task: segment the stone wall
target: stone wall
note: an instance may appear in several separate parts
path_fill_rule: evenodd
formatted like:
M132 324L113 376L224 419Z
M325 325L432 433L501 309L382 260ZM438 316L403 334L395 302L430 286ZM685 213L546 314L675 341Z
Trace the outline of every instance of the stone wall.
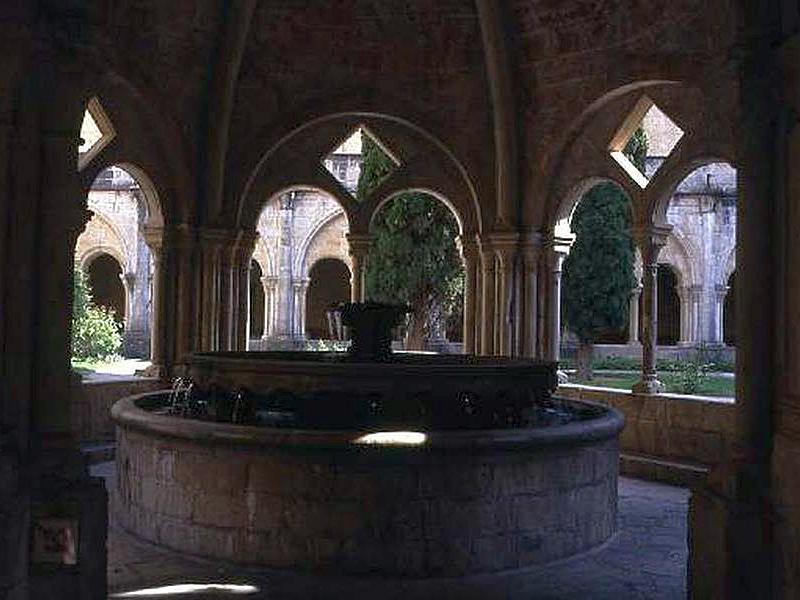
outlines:
M128 378L116 378L112 380L75 382L72 387L70 416L72 433L77 440L82 443L114 440L115 435L115 426L111 419L110 409L116 401L124 397L156 390L167 386L162 381L156 378L132 377Z
M735 405L734 400L672 394L642 395L620 390L571 384L564 384L558 388L557 395L567 398L598 402L615 408L625 415L626 423L620 437L621 453L621 470L624 474L669 483L689 485L699 481L706 475L711 467L720 463L724 459L734 440L735 424Z
M439 447L356 447L345 438L337 444L319 447L321 432L308 432L255 445L244 438L263 434L246 432L255 428L228 427L241 445L220 444L219 423L213 440L201 431L203 423L169 423L162 416L151 430L142 430L146 417L137 416L131 427L115 412L120 424L118 430L116 512L122 525L139 536L177 550L225 560L294 569L401 576L455 576L512 569L562 558L588 549L605 541L616 529L618 444L615 438L556 445L510 448L490 447L486 432L455 432Z

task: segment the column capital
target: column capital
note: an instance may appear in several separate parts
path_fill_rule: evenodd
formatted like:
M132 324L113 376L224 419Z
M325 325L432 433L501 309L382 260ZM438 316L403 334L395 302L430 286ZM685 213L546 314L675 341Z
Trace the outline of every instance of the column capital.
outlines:
M305 288L307 288L310 282L310 278L304 278L300 279L292 280L292 285L295 290L301 291Z
M351 257L365 257L369 252L374 242L375 237L371 234L347 233L346 238L348 245L348 252Z
M154 253L157 253L161 251L165 242L166 235L166 231L164 227L144 226L141 231L145 243L150 251Z
M631 235L635 243L641 252L643 265L648 265L652 267L657 265L657 258L660 251L667 242L668 237L673 229L671 225L647 225L643 226L635 226L631 228Z
M206 227L198 229L198 236L201 244L205 246L219 247L230 246L235 246L238 240L238 232L227 229Z

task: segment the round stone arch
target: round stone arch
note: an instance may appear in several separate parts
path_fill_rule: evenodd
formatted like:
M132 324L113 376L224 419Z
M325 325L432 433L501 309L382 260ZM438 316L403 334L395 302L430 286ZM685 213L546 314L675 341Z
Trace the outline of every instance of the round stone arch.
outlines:
M459 236L462 237L474 232L465 229L465 219L459 212L458 208L443 194L433 189L420 187L410 187L393 191L379 200L369 214L368 228L371 229L375 219L383 207L399 196L408 193L420 193L428 195L434 198L444 205L451 213L454 217L459 227Z
M736 247L734 246L729 252L727 258L721 280L717 283L723 286L727 286L730 279L735 273L736 269Z
M263 276L276 276L275 260L261 237L259 236L256 241L255 248L252 259L257 262L261 270Z
M158 228L169 225L196 221L196 205L191 200L197 197L197 180L191 166L193 162L187 150L183 132L168 111L160 110L159 92L143 81L132 82L121 74L111 55L92 56L92 64L86 67L95 74L89 81L91 87L85 90L86 102L93 97L98 99L116 131L115 137L79 174L86 194L98 173L107 167L115 165L125 169L138 181L145 197L152 220L151 227Z
M658 224L666 224L669 205L679 185L696 170L714 164L726 164L736 171L738 180L738 168L735 162L725 158L723 154L703 153L678 164L664 165L665 170L660 171L653 180L653 185L648 187L648 200L651 222Z
M327 115L310 120L275 139L264 139L261 152L249 152L251 167L237 188L241 190L231 201L237 206L233 212L238 226L251 225L256 222L264 197L270 198L300 181L306 182L307 187L316 188L338 199L348 217L351 233L366 234L374 207L381 202L376 199L386 197L388 189L393 194L400 180L406 189L412 180L421 186L445 190L462 217L466 231L480 231L482 227L481 211L475 186L463 165L443 142L422 128L404 119L380 113L366 112L348 112ZM365 128L385 145L400 161L400 166L361 204L340 185L319 163L333 149L338 141L344 139L359 126Z
M552 217L548 218L546 230L553 232L559 239L574 240L574 234L571 229L571 225L575 210L585 194L598 185L608 183L614 185L623 192L631 208L632 223L637 223L637 206L632 199L636 195L636 190L622 178L612 174L613 175L590 175L582 177L576 182L567 187L560 203L556 206L556 210Z
M102 254L109 254L119 263L124 273L130 269L130 254L126 242L116 226L109 218L98 211L93 211L93 215L87 224L84 230L78 238L75 251L78 265L84 269L96 258ZM102 235L103 241L93 241L93 237L103 233L107 235Z
M119 322L127 322L130 315L130 309L127 286L124 279L125 267L116 255L105 251L98 251L93 253L82 267L90 283L94 302L98 305L113 309ZM111 273L101 271L99 280L95 279L96 272L94 267L99 264L101 269L108 269L110 265L113 271L119 271L116 277Z
M352 273L352 267L349 255L347 241L344 236L349 230L346 213L341 211L332 213L321 219L300 244L293 272L302 274L303 278L308 278L312 266L320 260L328 258L340 260L347 266L349 272ZM336 248L336 241L340 242ZM336 235L341 232L341 236Z
M672 268L677 280L677 286L682 287L690 286L697 283L695 273L694 262L690 253L685 246L687 240L681 239L683 237L674 228L667 237L667 241L665 245L659 253L658 260L658 264L667 265Z
M139 187L141 194L137 195L139 199L139 208L144 209L145 215L143 226L150 229L159 230L164 228L165 222L161 198L153 181L143 169L134 163L122 161L108 161L109 157L102 154L90 163L89 163L82 173L83 191L87 197L97 177L104 171L112 167L116 167L125 171L132 177Z
M576 196L575 203L582 195L578 186L594 177L613 181L626 191L634 208L634 217L639 218L642 191L611 157L608 148L613 137L638 100L645 94L660 104L661 98L660 89L681 88L681 82L673 79L653 78L630 82L611 88L591 102L570 121L552 146L551 151L553 170L544 175L545 190L543 203L533 201L541 196L542 179L530 177L523 199L523 220L535 228L540 225L545 231L552 231L556 222L564 217L564 204L571 195Z
M551 225L567 190L564 182L577 181L592 172L602 175L625 179L635 208L637 221L641 226L664 223L653 217L657 203L656 199L665 187L670 188L669 180L674 177L673 172L698 156L732 156L737 143L736 127L737 119L730 105L691 78L687 79L685 73L678 78L658 78L630 82L607 91L586 107L564 130L553 145L554 150L548 163L554 165L551 171L530 180L524 202L524 217L533 227ZM660 169L642 189L610 155L611 142L644 95L663 110L685 133ZM541 197L541 187L546 189L544 206L535 206L529 198Z
M306 298L306 307L304 311L306 335L311 338L324 339L330 337L327 312L331 305L349 301L351 294L351 266L342 257L328 256L319 256L310 266L307 273L308 281L308 288Z

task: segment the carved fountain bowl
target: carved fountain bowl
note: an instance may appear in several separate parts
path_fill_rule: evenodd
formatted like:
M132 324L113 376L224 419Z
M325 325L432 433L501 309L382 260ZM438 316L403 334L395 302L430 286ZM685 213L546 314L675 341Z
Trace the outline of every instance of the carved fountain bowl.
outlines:
M345 353L264 352L260 353L221 353L197 354L191 360L189 374L200 392L211 390L242 390L257 401L274 406L289 403L291 409L301 414L295 425L306 428L343 428L360 426L401 425L439 429L479 428L521 425L535 417L528 408L547 403L556 384L555 365L543 362L457 355L396 354L380 362L361 361Z
M624 422L617 411L589 403L549 400L555 381L555 365L517 360L455 356L397 356L381 364L362 363L331 354L257 353L197 354L190 363L190 374L198 387L245 388L257 396L281 388L318 403L329 401L334 409L306 415L309 427L250 426L171 416L158 412L168 401L169 391L122 399L111 410L117 425L117 516L125 528L141 537L176 550L237 562L298 570L403 577L459 576L511 570L565 558L606 542L616 529L618 457L618 436ZM535 400L551 404L580 417L532 426L530 418L517 426L477 427L490 411ZM362 407L380 404L380 420L351 422ZM451 408L431 417L432 399ZM336 412L346 415L333 427L321 426ZM413 406L410 413L402 413L404 403ZM459 426L448 427L451 416Z

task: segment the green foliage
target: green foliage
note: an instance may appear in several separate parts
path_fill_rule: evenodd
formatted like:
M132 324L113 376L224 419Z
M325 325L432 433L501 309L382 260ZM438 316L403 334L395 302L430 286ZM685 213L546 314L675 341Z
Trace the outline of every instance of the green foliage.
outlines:
M452 310L459 297L463 297L463 271L455 242L458 231L457 222L449 210L436 199L422 193L408 193L397 197L383 208L376 217L373 226L375 241L369 260L369 267L367 271L367 294L373 300L387 302L405 302L417 307L434 303L444 310Z
M602 183L587 192L577 206L572 219L572 230L576 235L576 239L564 263L563 295L564 299L564 320L568 328L576 334L582 343L590 344L603 332L620 330L627 324L630 293L635 283L633 272L634 248L630 234L631 212L627 199L614 184Z
M80 269L75 269L73 293L72 348L72 355L74 359L83 361L90 360L102 360L110 358L118 354L122 345L121 327L115 320L113 311L103 307L99 307L94 304L90 287L86 274Z
M463 300L463 270L455 241L459 231L457 221L448 208L428 194L415 192L399 195L383 207L374 219L372 230L375 240L370 254L366 276L366 295L373 301L410 304L418 316L415 327L422 325L429 330L431 318L445 320L456 311ZM392 168L392 162L368 136L362 137L363 159L357 194L359 198L364 198Z
M391 159L369 135L362 132L362 164L356 191L356 197L358 201L362 201L367 198L370 194L391 171L395 166Z
M647 135L643 128L639 127L630 138L623 150L623 154L643 173L645 172L646 159L648 150L648 142Z
M594 359L592 367L597 371L628 371L638 373L642 368L641 360L637 358L614 355L609 355ZM707 366L707 371L717 373L731 373L735 371L735 366L732 362L721 360L711 360L707 356L700 361ZM682 370L688 360L677 360L662 358L658 358L656 362L658 372L677 372ZM560 361L562 368L569 369L575 368L576 362L574 358L567 357Z
M700 388L708 375L711 366L697 360L681 363L681 367L676 374L676 384L678 393L691 394L697 394Z

